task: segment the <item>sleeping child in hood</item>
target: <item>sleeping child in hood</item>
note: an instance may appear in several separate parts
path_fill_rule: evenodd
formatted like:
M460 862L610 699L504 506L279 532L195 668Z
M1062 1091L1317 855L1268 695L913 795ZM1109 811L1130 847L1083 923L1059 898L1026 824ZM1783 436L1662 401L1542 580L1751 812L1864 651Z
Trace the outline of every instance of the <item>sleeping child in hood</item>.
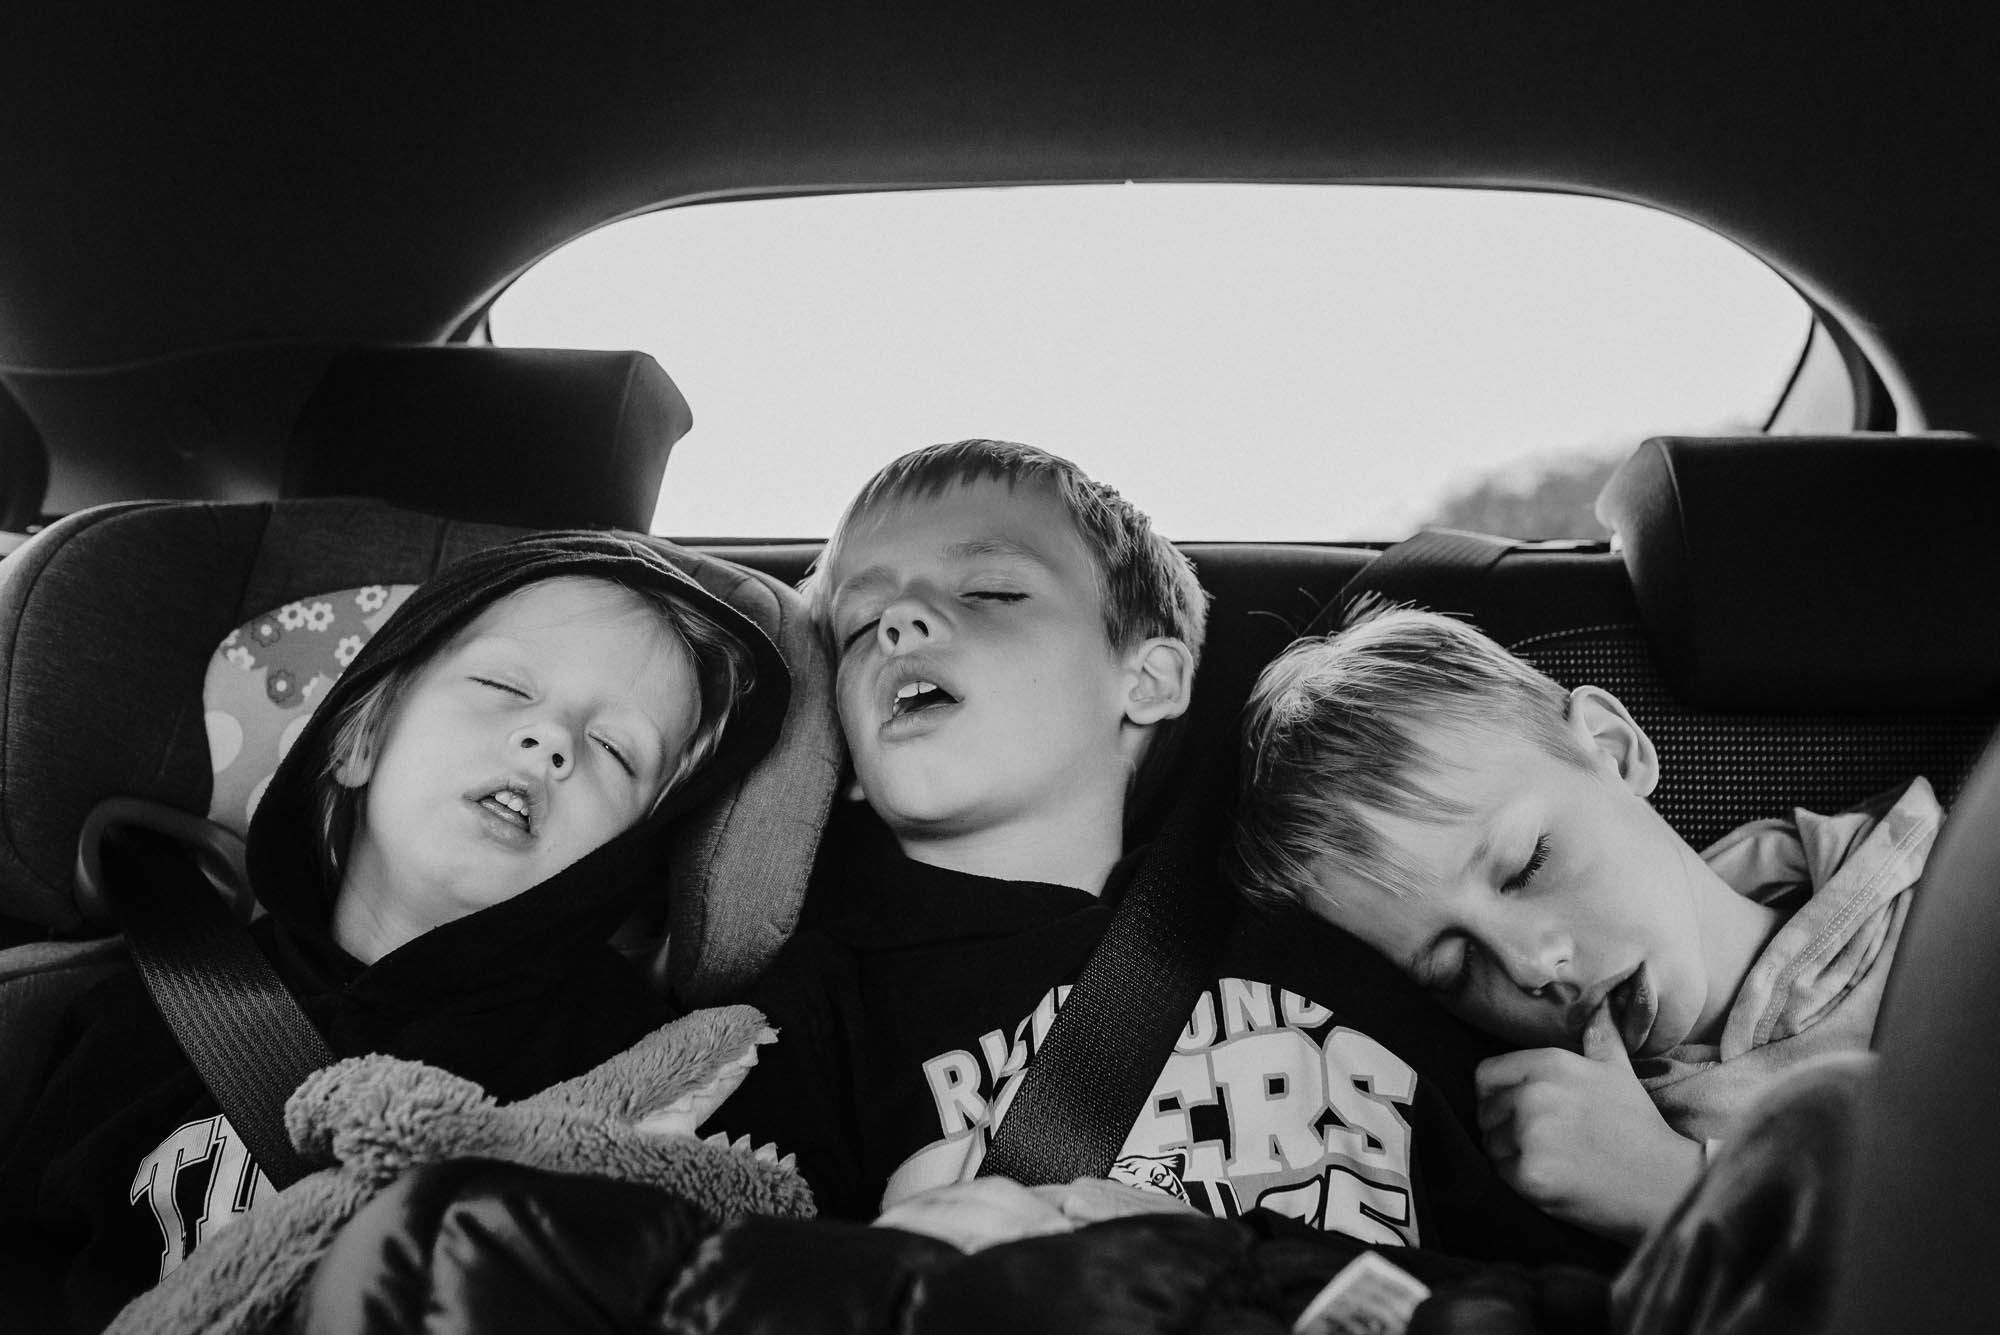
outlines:
M777 738L790 681L778 652L754 624L642 543L606 534L549 534L488 549L456 563L416 590L334 684L273 777L249 827L249 883L265 913L251 933L336 1056L385 1053L442 1067L508 1102L590 1069L672 1018L669 1006L607 940L661 867L670 822L757 760ZM0 1220L70 1254L64 1299L74 1324L92 1330L180 1264L196 1245L272 1189L181 1051L133 970L86 991L66 1016L60 1058L21 1135L0 1160Z

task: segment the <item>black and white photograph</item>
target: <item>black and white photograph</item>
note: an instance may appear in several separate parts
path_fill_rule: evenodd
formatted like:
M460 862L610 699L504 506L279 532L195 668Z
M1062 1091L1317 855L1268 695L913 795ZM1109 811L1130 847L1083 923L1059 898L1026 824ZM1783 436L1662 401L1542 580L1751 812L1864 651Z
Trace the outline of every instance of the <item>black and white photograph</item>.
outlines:
M1358 0L1033 0L1004 6L779 0L305 5L16 0L0 11L0 1330L21 1335L1980 1335L2000 1327L2000 693L2000 50L1972 6L1359 4Z

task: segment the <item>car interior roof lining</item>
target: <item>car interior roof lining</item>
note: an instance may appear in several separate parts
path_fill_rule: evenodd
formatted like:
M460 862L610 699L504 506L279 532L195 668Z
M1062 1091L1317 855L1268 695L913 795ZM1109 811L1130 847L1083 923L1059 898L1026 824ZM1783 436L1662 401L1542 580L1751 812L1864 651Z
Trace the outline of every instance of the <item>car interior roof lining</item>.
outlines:
M340 16L221 0L166 25L137 0L111 0L122 42L38 8L8 16L17 40L0 43L0 109L21 129L0 152L15 207L0 225L0 365L93 365L173 348L329 333L381 342L441 339L511 275L564 240L612 219L678 199L853 183L1158 179L1376 180L1582 189L1677 212L1744 243L1838 315L1885 368L1929 357L1924 330L1992 331L2000 306L1978 228L1949 221L1989 215L1998 201L1992 172L1942 172L1909 148L1945 126L1967 141L1996 124L1966 16L1904 10L1893 25L1848 25L1786 3L1721 14L1327 6L1029 6L939 13L896 4L832 16L808 5L665 7L633 0L550 16L409 9ZM477 136L423 130L465 124L464 107L479 106ZM43 228L48 216L95 218L90 228ZM1924 220L1927 245L1903 243L1911 221ZM1865 229L1826 227L1829 216L1871 221Z

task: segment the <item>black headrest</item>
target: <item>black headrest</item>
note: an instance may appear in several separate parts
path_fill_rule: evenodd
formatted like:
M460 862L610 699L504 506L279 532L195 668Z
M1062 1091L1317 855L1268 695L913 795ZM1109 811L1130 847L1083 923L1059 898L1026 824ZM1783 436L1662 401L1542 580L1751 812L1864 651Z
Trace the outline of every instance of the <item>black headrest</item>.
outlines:
M1989 707L2000 692L2000 619L1991 614L2000 574L2000 450L1967 435L1935 433L1909 436L1862 434L1828 437L1664 438L1648 439L1608 481L1596 504L1599 518L1617 534L1649 638L1670 683L1687 703L1719 709L1860 712Z
M444 346L354 348L333 359L295 425L280 494L285 498L363 496L454 519L529 527L599 526L648 531L670 448L693 424L688 402L657 362L644 353Z

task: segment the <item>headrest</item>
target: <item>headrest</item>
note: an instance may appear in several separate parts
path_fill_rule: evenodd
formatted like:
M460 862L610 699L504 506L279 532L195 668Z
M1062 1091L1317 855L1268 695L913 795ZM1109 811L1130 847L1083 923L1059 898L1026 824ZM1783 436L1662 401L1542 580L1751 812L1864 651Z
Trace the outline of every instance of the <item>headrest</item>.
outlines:
M2000 620L1989 614L2000 579L2000 450L1965 434L1865 434L1825 437L1657 438L1647 441L1612 476L1597 501L1597 517L1617 534L1647 633L1668 681L1687 704L1729 710L1865 712L1968 709L1990 706L2000 691Z
M657 361L644 353L442 346L352 348L332 360L294 426L280 493L285 498L363 496L450 518L527 527L611 527L643 532L649 530L668 454L693 423L688 403Z

